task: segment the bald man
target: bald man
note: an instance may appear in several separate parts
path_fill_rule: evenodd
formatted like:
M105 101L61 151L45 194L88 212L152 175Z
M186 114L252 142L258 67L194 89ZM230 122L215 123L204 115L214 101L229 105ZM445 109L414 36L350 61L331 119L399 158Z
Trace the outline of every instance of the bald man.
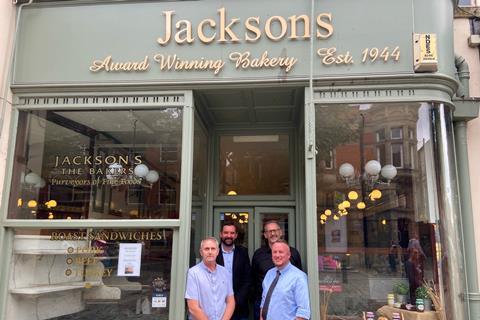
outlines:
M308 287L307 275L302 271L290 263L291 252L288 243L283 240L279 240L272 244L272 259L275 267L269 270L265 276L262 286L262 300L260 306L260 320L301 320L310 319L310 307Z

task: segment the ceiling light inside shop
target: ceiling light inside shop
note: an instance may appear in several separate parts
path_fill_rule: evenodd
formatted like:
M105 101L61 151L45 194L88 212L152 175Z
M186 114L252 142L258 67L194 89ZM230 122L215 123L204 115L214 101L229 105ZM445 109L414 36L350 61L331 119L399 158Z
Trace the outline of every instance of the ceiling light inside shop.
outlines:
M233 142L236 143L246 143L265 142L279 142L279 136L277 135L253 135L251 136L233 136Z

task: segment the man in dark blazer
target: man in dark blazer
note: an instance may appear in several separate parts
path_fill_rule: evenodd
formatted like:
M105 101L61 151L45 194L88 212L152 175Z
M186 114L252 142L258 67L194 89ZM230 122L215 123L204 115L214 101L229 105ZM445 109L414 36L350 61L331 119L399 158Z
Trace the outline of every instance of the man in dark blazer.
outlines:
M220 252L218 255L216 260L218 264L223 266L229 271L232 276L235 302L235 311L232 320L247 320L249 312L249 295L251 278L250 271L250 261L248 251L245 247L238 245L234 245L238 235L237 226L232 222L225 222L222 227L220 234L221 243L220 244Z

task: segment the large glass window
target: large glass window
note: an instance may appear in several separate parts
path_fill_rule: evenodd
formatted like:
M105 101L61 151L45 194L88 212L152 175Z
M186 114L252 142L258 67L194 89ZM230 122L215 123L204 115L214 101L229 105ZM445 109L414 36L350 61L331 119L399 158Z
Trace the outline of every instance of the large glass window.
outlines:
M17 230L14 240L14 246L9 285L9 294L7 306L7 319L47 319L70 320L105 319L124 319L167 320L170 300L170 280L172 248L172 230L166 229L86 229L82 230Z
M220 157L219 161L220 175L220 195L289 195L291 186L290 171L290 161L289 138L288 134L273 134L271 135L225 135L220 137Z
M396 297L397 302L416 304L416 289L422 285L424 280L438 283L435 245L436 241L432 222L436 221L437 212L434 187L426 185L428 180L435 179L432 131L430 123L430 106L426 104L364 104L360 105L337 105L316 107L316 134L317 162L325 161L333 149L335 154L334 171L317 165L317 205L319 270L321 313L330 315L329 319L362 319L363 312L375 311L387 303L387 295L393 293L403 293L407 298ZM403 166L404 159L401 128L412 127L412 143L417 144L411 149L413 162L421 164L420 169L414 166ZM392 139L399 139L398 145L385 140L381 132L390 132ZM396 116L389 117L393 110Z
M8 217L15 219L153 219L178 218L180 185L181 145L182 110L177 107L152 110L114 110L102 111L98 110L78 111L20 111Z

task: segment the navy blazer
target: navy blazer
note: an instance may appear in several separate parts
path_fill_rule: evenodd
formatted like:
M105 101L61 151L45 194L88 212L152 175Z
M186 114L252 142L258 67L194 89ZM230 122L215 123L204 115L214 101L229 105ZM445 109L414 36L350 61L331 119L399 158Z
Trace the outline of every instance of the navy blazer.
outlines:
M248 316L249 310L249 297L251 280L250 269L251 269L248 251L245 247L239 245L235 245L232 270L233 276L233 288L236 305L234 315L244 316ZM216 260L217 264L224 266L223 254L220 246L220 250Z

